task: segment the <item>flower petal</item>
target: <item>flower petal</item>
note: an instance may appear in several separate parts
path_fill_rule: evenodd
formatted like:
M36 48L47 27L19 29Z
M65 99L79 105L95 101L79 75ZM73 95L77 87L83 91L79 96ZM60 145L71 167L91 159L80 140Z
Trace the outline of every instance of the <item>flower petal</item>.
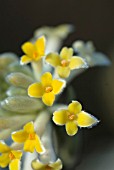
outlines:
M45 93L42 98L42 101L48 106L52 106L54 102L55 98L55 96L53 92L49 92L51 93Z
M26 55L23 55L21 58L21 63L22 65L25 64L29 63L33 60L31 58Z
M44 36L43 36L39 38L38 38L36 42L35 41L35 46L37 50L39 55L42 56L46 55L45 54L45 41L46 41Z
M60 159L57 159L57 161L53 163L50 163L49 166L53 168L55 170L61 170L62 168L62 163Z
M72 113L76 114L80 113L82 109L82 105L77 101L71 101L73 102L68 105L68 110Z
M34 133L34 125L32 121L28 123L24 126L24 131L28 133Z
M31 84L28 88L28 94L30 97L41 98L44 92L44 91L43 87L41 83L35 83Z
M67 112L69 111L65 110L61 110L63 109L56 111L53 113L53 120L55 124L60 125L64 125L67 121Z
M21 143L25 142L28 137L28 133L27 133L23 130L22 130L12 133L12 137L13 141L20 143Z
M9 165L9 170L20 170L20 160L18 159L14 159L14 161L13 159Z
M36 141L34 140L26 140L24 144L24 150L25 152L29 152L33 153L35 148L35 145Z
M11 151L13 155L14 155L16 159L21 159L22 155L22 152L18 150L13 150Z
M69 136L72 136L76 134L78 130L78 128L75 121L68 121L70 122L66 123L66 131Z
M70 74L70 69L71 68L67 67L58 66L56 69L56 70L58 74L61 78L67 78Z
M62 49L60 53L61 58L66 60L70 59L73 54L73 50L74 49L65 47L63 48Z
M25 42L21 47L24 53L31 57L32 57L34 50L34 45L33 44L29 42Z
M85 61L80 57L72 57L70 61L69 66L71 70L81 68L87 67L87 65Z
M58 80L55 79L53 80L52 81L53 93L56 94L60 93L62 89L65 84L65 82Z
M2 141L0 141L0 153L3 153L11 150L10 147L9 147Z
M46 165L42 164L37 158L37 160L33 160L31 164L31 165L34 170L38 170L41 169L39 170L44 170L45 166Z
M46 61L50 64L55 67L59 65L60 65L60 58L58 54L56 53L49 53L46 57Z
M50 72L47 72L43 74L41 78L42 85L45 86L50 86L52 82L52 76Z
M3 168L5 168L9 163L10 162L9 153L3 153L0 157L0 166Z
M36 141L35 148L38 153L40 153L44 152L44 149L38 136L36 134Z
M83 127L88 127L96 124L97 122L98 124L98 120L93 116L83 111L79 113L77 121L78 125L78 126Z

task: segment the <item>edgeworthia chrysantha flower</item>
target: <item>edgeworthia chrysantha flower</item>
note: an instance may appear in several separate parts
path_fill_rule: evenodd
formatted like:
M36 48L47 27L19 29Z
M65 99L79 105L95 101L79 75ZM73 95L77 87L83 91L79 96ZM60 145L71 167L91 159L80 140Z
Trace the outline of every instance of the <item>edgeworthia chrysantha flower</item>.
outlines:
M81 57L77 56L73 56L73 50L74 49L65 47L61 50L60 54L56 53L49 53L46 57L46 61L55 68L58 75L62 78L66 78L70 75L70 71L75 69L87 67L87 64L86 63Z
M29 152L34 152L35 149L38 153L40 153L44 152L44 149L42 145L39 137L36 133L34 129L34 127L33 122L31 122L27 123L24 127L23 130L18 131L13 133L12 136L13 141L17 142L18 143L24 143L24 151Z
M67 106L69 107L64 109L60 109L54 112L53 115L53 120L55 124L60 125L65 125L66 131L68 135L72 136L76 134L78 130L78 126L81 127L90 127L96 124L97 122L98 124L98 120L94 117L88 113L82 110L82 108L81 104L77 101L74 101Z
M32 161L32 168L35 170L61 170L62 168L62 163L60 159L58 159L54 162L49 162L49 164L44 164L37 159L37 160Z
M43 36L39 38L38 38L34 44L30 43L32 42L27 42L22 45L22 49L25 54L25 56L24 54L21 58L21 64L27 64L27 63L39 61L45 54L45 37Z
M65 85L65 82L62 80L54 79L52 78L52 74L48 72L44 73L41 77L41 82L38 82L30 85L28 89L28 94L30 97L41 98L42 98L42 101L48 106L52 106L55 100L55 95L59 94L62 90Z
M8 146L2 141L0 141L0 154L1 152L0 159L0 167L4 168L8 166L9 164L9 169L12 170L20 170L20 160L22 156L22 152L18 150L15 150Z

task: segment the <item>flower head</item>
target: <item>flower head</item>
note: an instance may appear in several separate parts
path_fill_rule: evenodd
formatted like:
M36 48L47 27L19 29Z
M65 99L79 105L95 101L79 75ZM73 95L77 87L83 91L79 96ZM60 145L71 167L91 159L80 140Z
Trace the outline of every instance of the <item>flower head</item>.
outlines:
M0 154L1 152L0 159L0 167L4 168L8 166L9 164L9 169L12 170L20 170L20 160L22 156L22 152L18 150L19 151L14 150L10 147L5 144L4 142L0 141Z
M65 84L63 81L55 79L53 79L51 73L47 72L43 74L41 78L41 82L35 83L30 85L28 89L28 94L30 97L41 98L42 98L42 100L46 105L50 106L54 103L55 97L56 94L60 93Z
M25 56L24 54L21 58L21 62L22 64L26 64L31 62L35 62L41 59L45 54L45 37L43 36L39 38L38 38L34 44L30 43L32 42L27 42L22 45L22 49L25 54Z
M76 69L80 68L87 67L87 65L83 59L81 57L77 56L73 56L73 50L74 49L65 47L61 50L60 55L56 53L49 53L46 57L46 61L54 67L55 67L57 72L59 76L63 78L67 78L70 74L70 71Z
M82 108L81 104L77 101L73 101L73 102L69 104L67 109L61 109L57 111L56 110L53 114L53 120L55 124L60 125L65 125L67 134L71 136L75 135L76 134L78 130L78 126L81 127L89 127L99 122L98 121L95 117L94 117L86 112L82 110Z
M32 161L32 168L35 170L42 170L40 169L45 170L61 170L62 168L62 163L60 159L56 159L58 160L55 162L51 162L48 164L44 164L42 163L38 160L36 160Z
M24 151L29 152L34 152L35 148L38 153L42 153L44 151L43 146L42 146L39 138L34 129L34 127L33 122L30 122L28 123L24 126L23 130L18 131L13 133L12 135L12 139L16 142L20 143L24 143Z

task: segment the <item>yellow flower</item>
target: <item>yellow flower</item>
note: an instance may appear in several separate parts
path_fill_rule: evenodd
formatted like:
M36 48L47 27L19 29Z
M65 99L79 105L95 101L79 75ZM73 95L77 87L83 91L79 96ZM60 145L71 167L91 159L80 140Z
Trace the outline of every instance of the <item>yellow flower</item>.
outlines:
M70 75L70 71L75 69L87 67L87 65L84 60L85 59L80 58L82 57L77 56L73 56L73 50L74 49L65 47L61 50L60 55L56 53L49 53L46 57L46 61L54 67L55 67L58 74L61 78L66 78Z
M19 151L14 150L10 147L5 144L4 142L0 141L0 154L1 152L0 159L0 167L4 168L8 166L9 164L9 169L12 170L20 170L20 160L22 156L22 152L18 150Z
M12 138L15 142L20 143L24 143L24 151L29 152L34 152L34 150L35 148L38 153L42 153L44 150L43 146L42 146L39 138L34 129L34 127L33 122L31 122L27 123L24 127L23 130L18 131L13 133L12 136Z
M25 56L24 54L21 58L21 64L26 64L31 62L35 62L41 59L45 54L45 37L43 36L39 38L38 38L34 44L30 43L32 42L27 42L22 45L22 49L25 54Z
M60 159L56 159L58 160L55 162L51 162L48 164L44 164L42 163L38 160L36 160L32 161L32 168L35 170L61 170L62 168L62 163Z
M65 82L60 80L54 79L52 77L51 73L47 72L43 74L41 78L41 82L35 83L30 85L28 89L28 94L30 97L41 98L42 98L42 100L46 105L50 106L54 103L55 97L56 94L60 93L65 84Z
M73 101L73 102L69 104L67 109L61 109L57 111L56 110L53 114L53 120L55 124L60 125L65 125L67 134L71 136L75 135L77 133L78 129L78 127L76 126L83 127L91 127L91 126L96 124L97 122L98 124L98 120L94 117L86 112L82 110L82 108L81 104L77 101Z

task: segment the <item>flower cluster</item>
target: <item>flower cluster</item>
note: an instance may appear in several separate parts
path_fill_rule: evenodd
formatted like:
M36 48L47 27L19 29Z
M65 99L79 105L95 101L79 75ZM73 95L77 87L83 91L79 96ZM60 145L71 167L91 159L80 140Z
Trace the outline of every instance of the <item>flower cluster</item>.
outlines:
M38 33L37 37L37 30L34 37L31 42L25 42L22 46L22 50L24 53L21 58L19 63L17 56L12 53L6 53L0 56L0 78L3 83L0 88L1 92L0 99L0 146L0 167L4 168L8 166L10 170L20 170L21 166L21 158L24 153L26 159L26 156L30 156L29 162L24 162L23 170L30 169L38 170L42 169L47 170L62 170L62 162L57 156L54 148L52 134L54 127L51 123L51 119L57 125L65 125L66 133L70 136L74 136L78 131L78 127L91 127L97 124L98 120L90 114L82 110L82 104L76 100L72 101L69 100L69 96L67 94L69 105L56 104L56 102L59 98L59 96L65 88L69 82L73 78L80 72L87 69L90 65L89 60L87 60L88 55L91 55L94 51L93 46L89 45L88 50L84 47L84 44L75 42L72 47L74 48L64 47L60 50L60 53L56 52L58 50L62 40L66 37L68 33L72 31L71 27L67 24L54 28L49 29L48 27L42 30L45 32L44 35L40 35L41 29ZM10 137L10 134L13 142L10 146L6 145L2 140L4 140ZM102 58L102 59L107 66L108 59L106 57ZM45 33L47 33L48 40L44 37ZM72 53L79 51L78 56ZM37 153L35 158L31 156L36 153ZM54 51L51 48L54 44ZM28 62L32 66L27 66ZM28 154L29 151L31 155ZM102 61L100 64L102 65ZM52 67L48 66L51 65Z

